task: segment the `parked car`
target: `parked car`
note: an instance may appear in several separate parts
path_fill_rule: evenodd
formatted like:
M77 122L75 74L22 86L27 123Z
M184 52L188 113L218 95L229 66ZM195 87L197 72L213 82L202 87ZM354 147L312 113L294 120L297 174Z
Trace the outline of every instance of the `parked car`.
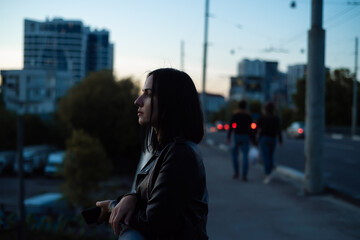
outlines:
M25 208L27 213L34 214L40 214L42 215L51 213L60 214L69 214L70 210L67 206L65 199L64 199L62 194L57 192L55 193L45 193L25 199L24 202Z
M62 167L64 162L65 153L67 152L63 151L58 151L56 152L50 153L48 157L44 172L45 176L52 177L56 176L59 171Z
M15 161L16 153L15 151L3 151L1 152L0 153L0 175L4 173L5 172L9 172L13 170L13 165Z
M298 122L294 122L286 129L286 133L288 137L297 138L304 138L305 136L305 124L306 123L297 121Z
M39 172L43 172L47 161L48 155L55 150L55 148L51 146L47 145L34 145L32 146L27 146L23 148L23 167L24 173L28 174L32 174L36 172L41 173ZM18 166L17 161L15 161L14 168L15 172L19 171L18 170Z

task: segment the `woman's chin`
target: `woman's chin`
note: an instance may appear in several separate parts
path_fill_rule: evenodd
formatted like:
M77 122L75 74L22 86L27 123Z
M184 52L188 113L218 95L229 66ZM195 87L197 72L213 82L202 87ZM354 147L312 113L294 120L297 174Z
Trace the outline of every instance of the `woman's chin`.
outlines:
M140 117L138 121L139 125L145 125L146 123L147 122L142 119Z

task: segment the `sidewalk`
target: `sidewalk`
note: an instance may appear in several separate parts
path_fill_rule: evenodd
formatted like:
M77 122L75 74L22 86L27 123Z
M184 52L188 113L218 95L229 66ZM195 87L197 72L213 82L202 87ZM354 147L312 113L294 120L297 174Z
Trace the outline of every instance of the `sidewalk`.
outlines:
M207 174L207 181L209 196L208 235L211 240L235 240L240 239L253 240L283 240L310 239L323 240L337 240L360 239L360 208L337 199L329 195L305 197L302 190L303 186L299 181L286 177L277 172L269 185L263 184L263 169L259 166L250 166L248 177L249 182L241 182L241 177L236 180L232 179L232 169L230 157L230 153L203 143L198 146L203 156Z

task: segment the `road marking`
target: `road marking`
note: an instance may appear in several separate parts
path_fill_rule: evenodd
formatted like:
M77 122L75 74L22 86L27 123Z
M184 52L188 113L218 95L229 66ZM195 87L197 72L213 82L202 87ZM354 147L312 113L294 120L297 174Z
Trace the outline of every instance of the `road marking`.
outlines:
M341 134L331 134L331 138L333 139L340 140L344 138L345 137Z
M221 150L228 151L230 150L230 147L224 144L220 144L219 147Z
M352 135L352 140L356 141L360 141L360 136L356 135L354 135L353 137Z
M206 143L212 146L215 144L214 140L212 139L206 139Z
M305 174L303 172L293 169L293 168L281 165L280 165L276 167L276 172L277 172L283 175L294 179L303 182L305 179Z
M345 150L354 150L354 147L345 145L343 145L335 143L324 143L324 145L328 147L340 149Z

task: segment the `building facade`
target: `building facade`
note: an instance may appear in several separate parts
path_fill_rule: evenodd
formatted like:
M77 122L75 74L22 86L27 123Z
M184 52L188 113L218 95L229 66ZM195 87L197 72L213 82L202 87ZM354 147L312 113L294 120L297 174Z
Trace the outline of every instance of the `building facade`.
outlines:
M7 109L17 112L19 114L47 114L52 113L56 110L59 99L64 96L68 90L72 86L71 73L67 71L58 71L34 69L25 69L23 70L13 70L1 71L2 79L3 96Z
M47 70L70 71L72 75L74 83L78 83L91 71L105 69L113 69L113 45L109 41L109 32L105 30L99 31L90 31L90 28L83 25L82 21L70 20L64 20L60 18L56 18L42 22L25 19L24 24L24 69L40 69Z
M243 59L238 65L238 76L234 77L231 77L230 100L239 101L243 99L260 101L262 103L269 101L273 101L278 99L279 94L286 94L284 91L285 87L284 74L281 74L278 70L278 62L272 61L251 60L247 59Z
M296 65L288 66L287 77L286 81L287 89L287 100L290 107L294 107L293 97L292 97L297 91L297 81L302 78L305 77L306 73L307 66L304 64L300 64Z

